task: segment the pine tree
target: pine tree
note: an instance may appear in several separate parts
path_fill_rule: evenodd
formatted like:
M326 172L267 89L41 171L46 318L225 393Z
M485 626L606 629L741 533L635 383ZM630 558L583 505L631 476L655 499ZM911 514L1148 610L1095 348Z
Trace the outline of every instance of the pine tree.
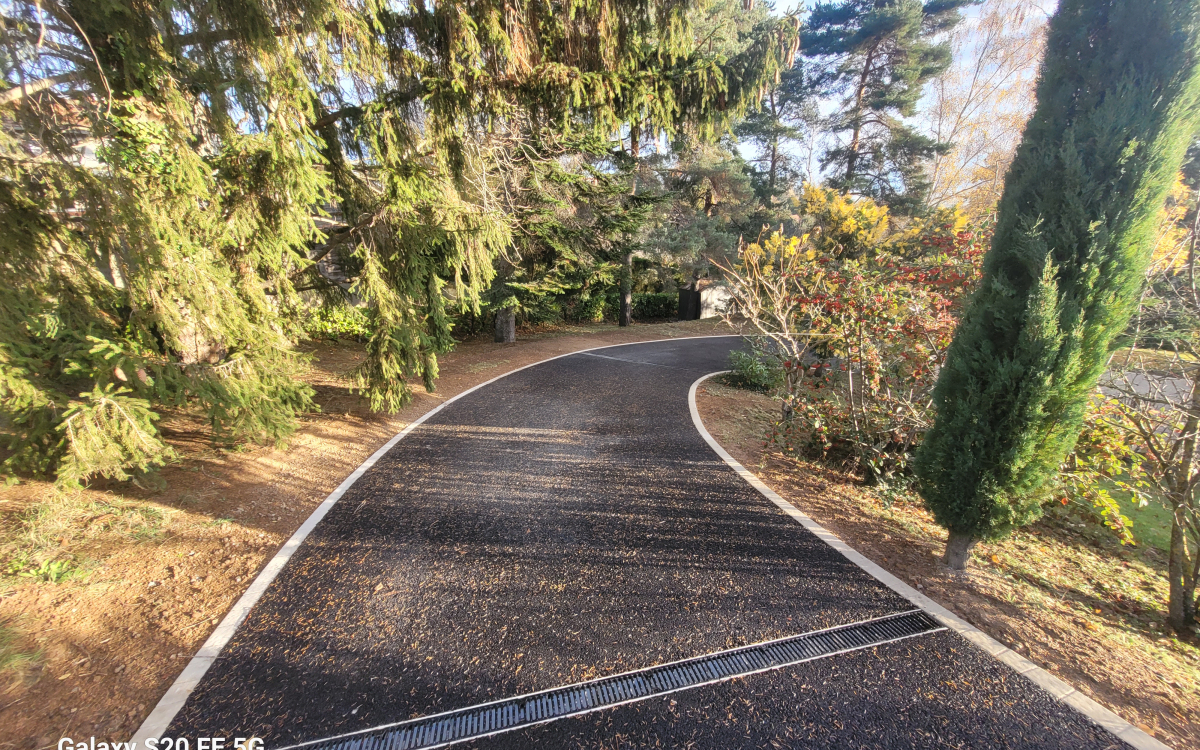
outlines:
M752 170L737 153L731 138L712 144L675 144L669 157L655 166L662 190L670 197L656 213L652 231L654 238L652 254L664 263L677 264L686 275L703 273L710 259L722 260L736 252L739 236L756 236L765 222L756 197Z
M764 96L760 109L750 113L734 128L738 138L756 147L758 154L752 162L755 192L765 205L771 205L801 178L801 167L788 147L802 140L810 131L817 117L816 104L807 83L802 66L793 65L781 74L779 83Z
M1047 54L1037 88L1037 105L1006 181L993 244L985 260L982 285L961 322L933 397L938 419L918 453L916 467L926 504L950 534L945 561L961 570L976 540L997 538L1038 517L1047 484L1077 439L1086 403L1106 365L1113 339L1124 329L1137 303L1159 213L1200 113L1200 7L1192 0L1064 0L1050 23Z
M515 214L500 200L511 164L493 133L613 134L631 120L712 130L771 81L795 31L765 23L739 56L708 55L699 50L689 19L694 3L574 0L566 7L521 2L382 5L354 0L188 2L168 5L17 0L6 6L0 60L0 272L17 286L0 300L0 419L10 450L2 471L56 471L64 482L162 463L170 453L153 426L163 408L190 408L208 417L218 437L281 441L293 430L297 413L312 407L312 393L293 376L301 361L293 349L312 293L336 301L349 288L370 306L373 329L358 378L373 408L393 411L408 400L410 377L434 386L438 354L451 347L451 309L476 310L494 275L493 260L513 244Z
M849 193L868 196L898 212L911 213L922 210L929 185L923 173L927 160L948 148L923 135L900 119L914 115L925 83L945 71L952 61L948 43L937 38L960 22L959 9L977 0L844 0L832 3L818 3L812 10L802 42L803 54L810 68L811 85L823 95L844 97L842 107L830 118L829 131L843 135L844 141L824 154L822 167L831 171L830 186Z

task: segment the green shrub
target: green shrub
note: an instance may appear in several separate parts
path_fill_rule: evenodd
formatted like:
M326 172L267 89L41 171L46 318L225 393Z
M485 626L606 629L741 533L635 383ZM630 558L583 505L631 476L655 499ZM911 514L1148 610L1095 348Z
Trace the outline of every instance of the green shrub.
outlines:
M613 321L618 321L620 316L620 309L621 295L618 290L614 290L607 293L604 299L603 314L603 319Z
M756 355L735 349L730 355L729 360L732 370L725 377L726 382L734 387L763 392L771 391L781 386L783 381L783 369L776 364L768 362Z
M563 317L567 320L572 322L593 323L601 321L605 318L609 301L607 296L603 294L582 294L570 300L563 304Z
M642 293L633 295L633 318L641 320L676 318L678 310L678 295L669 293Z
M563 304L552 298L545 297L532 300L528 303L517 307L516 320L518 328L536 328L540 326L553 326L562 323L565 317L565 309Z
M360 340L364 340L369 336L371 328L370 316L366 309L358 307L344 306L332 308L316 308L304 322L304 329L309 336L315 339L327 339L336 340L344 338Z

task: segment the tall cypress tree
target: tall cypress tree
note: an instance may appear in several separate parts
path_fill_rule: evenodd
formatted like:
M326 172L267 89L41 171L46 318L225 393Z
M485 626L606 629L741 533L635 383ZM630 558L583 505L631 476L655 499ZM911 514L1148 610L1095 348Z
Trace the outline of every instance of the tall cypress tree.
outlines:
M976 540L1000 537L1038 517L1045 487L1077 440L1086 404L1106 364L1114 338L1123 331L1137 302L1159 212L1200 114L1200 5L1193 0L1063 0L1050 24L1047 53L1037 90L1037 106L1006 180L993 244L985 260L983 281L959 327L933 396L938 418L919 451L916 466L926 504L950 534L944 560L953 568L962 569Z
M900 118L913 116L925 83L945 71L951 62L950 44L937 38L960 22L959 9L978 0L844 0L819 3L812 10L801 48L811 70L811 84L824 95L844 97L842 106L831 118L830 131L841 134L844 141L824 154L822 166L831 172L829 185L845 192L869 196L897 211L910 213L921 209L929 186L923 172L927 160L947 147L919 133Z

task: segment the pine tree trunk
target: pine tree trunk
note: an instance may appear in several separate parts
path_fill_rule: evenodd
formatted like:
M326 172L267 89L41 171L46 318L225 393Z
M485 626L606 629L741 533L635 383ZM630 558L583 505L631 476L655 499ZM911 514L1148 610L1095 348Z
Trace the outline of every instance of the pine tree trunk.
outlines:
M633 253L625 253L623 261L620 290L620 303L619 326L628 328L632 323L632 271Z
M942 561L946 566L955 571L965 571L967 562L970 558L971 551L978 541L970 535L950 530L948 539Z
M777 181L778 161L778 138L775 138L771 144L768 188L773 199Z
M776 185L778 162L779 137L776 133L772 138L770 150L769 177L768 188L773 199L775 197L774 193ZM779 116L775 98L775 92L772 91L769 98L770 104L770 111L777 123L779 120Z
M511 308L504 308L496 312L495 321L495 328L494 343L515 343L516 339L515 330L515 311Z
M618 323L620 327L627 327L632 325L632 272L633 256L632 252L627 252L623 258L623 263L620 287L620 306ZM630 195L636 195L637 189L637 170L639 165L640 147L640 128L639 124L632 124L630 130L630 155L633 159L634 165L631 182Z
M856 173L859 154L865 92L868 79L877 49L873 46L867 53L860 79L856 88L851 142L847 154L847 165L845 177L847 191Z

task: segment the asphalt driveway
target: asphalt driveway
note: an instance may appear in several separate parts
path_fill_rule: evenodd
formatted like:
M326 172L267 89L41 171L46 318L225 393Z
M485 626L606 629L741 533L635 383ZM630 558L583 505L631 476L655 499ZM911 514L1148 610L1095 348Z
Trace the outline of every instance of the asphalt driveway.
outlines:
M718 337L620 346L564 357L517 372L453 402L398 443L346 492L271 585L173 721L167 736L260 736L272 747L334 735L762 641L909 610L913 607L777 509L718 458L693 428L686 395L695 379L725 367L736 337ZM1118 740L955 635L942 632L478 740L477 747L966 747L1119 747Z

